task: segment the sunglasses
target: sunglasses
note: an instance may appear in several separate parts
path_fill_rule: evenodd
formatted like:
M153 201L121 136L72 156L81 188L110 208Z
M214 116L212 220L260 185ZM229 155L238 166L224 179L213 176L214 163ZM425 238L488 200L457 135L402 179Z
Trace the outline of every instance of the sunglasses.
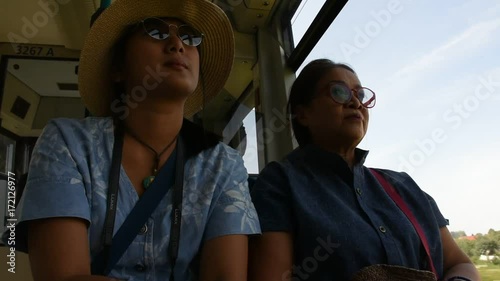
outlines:
M360 102L363 107L368 108L373 108L376 102L376 98L375 94L371 89L364 87L353 89L349 89L346 84L335 82L329 83L329 93L332 99L336 102L340 104L348 104L351 100L354 95Z
M204 34L192 27L188 25L178 25L170 24L160 19L156 18L148 18L141 21L142 26L145 32L151 37L157 40L164 40L170 37L171 33L171 27L175 27L177 37L186 45L195 47L200 45L202 41Z

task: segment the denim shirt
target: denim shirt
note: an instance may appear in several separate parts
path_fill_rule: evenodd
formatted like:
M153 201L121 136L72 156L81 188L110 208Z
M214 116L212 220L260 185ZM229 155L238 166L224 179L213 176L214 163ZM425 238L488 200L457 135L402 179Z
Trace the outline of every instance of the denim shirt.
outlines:
M313 145L294 150L283 161L270 163L261 173L252 190L252 198L257 211L263 232L275 231L292 233L294 240L294 264L292 272L283 272L283 278L292 274L292 280L338 280L347 281L361 268L375 264L389 264L429 270L424 249L412 224L385 191L367 167L363 165L368 152L359 149L355 151L357 162L351 171L347 164L339 155L325 151ZM418 187L416 183L406 174L387 170L379 170L394 187L409 207L423 229L427 238L434 264L441 277L443 273L443 256L439 229L447 224L433 199Z
M26 251L26 231L24 222L41 218L68 217L81 218L89 223L88 234L91 256L93 260L102 248L102 234L106 209L108 182L114 139L114 126L111 118L87 118L83 120L59 119L53 120L46 126L35 147L30 165L28 181L20 204L23 206L20 219L20 224L16 229L16 249ZM239 153L224 144L216 142L216 144L189 157L185 164L181 230L179 252L174 272L176 280L198 280L197 256L204 242L219 236L231 234L256 234L261 232L257 216L248 191L247 174ZM109 275L122 280L138 281L151 280L169 280L171 268L167 252L170 235L172 200L172 189L170 189ZM122 165L120 173L119 189L114 233L116 233L139 198ZM189 136L187 127L195 125L185 120L181 132L188 148L203 140L199 137Z

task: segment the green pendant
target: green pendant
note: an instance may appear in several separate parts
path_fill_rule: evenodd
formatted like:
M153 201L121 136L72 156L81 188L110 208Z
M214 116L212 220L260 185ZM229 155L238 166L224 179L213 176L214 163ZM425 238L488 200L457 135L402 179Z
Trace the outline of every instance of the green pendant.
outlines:
M154 180L155 178L155 176L150 176L146 177L143 181L143 185L144 189L147 189Z

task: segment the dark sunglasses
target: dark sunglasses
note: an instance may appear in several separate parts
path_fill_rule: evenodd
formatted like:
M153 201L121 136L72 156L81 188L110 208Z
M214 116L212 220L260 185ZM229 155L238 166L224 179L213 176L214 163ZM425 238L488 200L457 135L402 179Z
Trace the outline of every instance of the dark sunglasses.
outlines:
M353 89L349 89L346 84L335 82L331 82L329 85L329 93L332 99L336 102L340 104L348 104L351 100L354 95L358 99L364 108L373 108L376 102L376 98L375 94L371 89L364 87Z
M171 27L176 27L176 34L181 41L186 45L195 47L200 45L202 41L204 34L192 27L188 25L178 25L170 24L158 18L148 18L141 21L142 26L145 32L151 37L157 40L165 40L170 36L171 32Z

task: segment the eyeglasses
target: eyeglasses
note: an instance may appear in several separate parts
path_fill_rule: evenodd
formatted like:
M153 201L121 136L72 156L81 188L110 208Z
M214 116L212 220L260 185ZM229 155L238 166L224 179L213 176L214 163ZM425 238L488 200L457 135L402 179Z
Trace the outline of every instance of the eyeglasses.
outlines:
M360 102L363 107L368 108L373 108L376 102L376 98L375 94L371 89L364 87L354 89L350 89L344 84L336 82L329 83L329 93L334 101L340 104L348 104L351 100L354 95Z
M141 21L144 31L151 37L157 40L163 40L168 39L170 35L171 27L175 27L177 30L176 34L183 43L188 46L197 46L201 44L204 34L192 27L188 25L184 25L176 26L178 25L169 24L161 19L155 18L148 18Z

